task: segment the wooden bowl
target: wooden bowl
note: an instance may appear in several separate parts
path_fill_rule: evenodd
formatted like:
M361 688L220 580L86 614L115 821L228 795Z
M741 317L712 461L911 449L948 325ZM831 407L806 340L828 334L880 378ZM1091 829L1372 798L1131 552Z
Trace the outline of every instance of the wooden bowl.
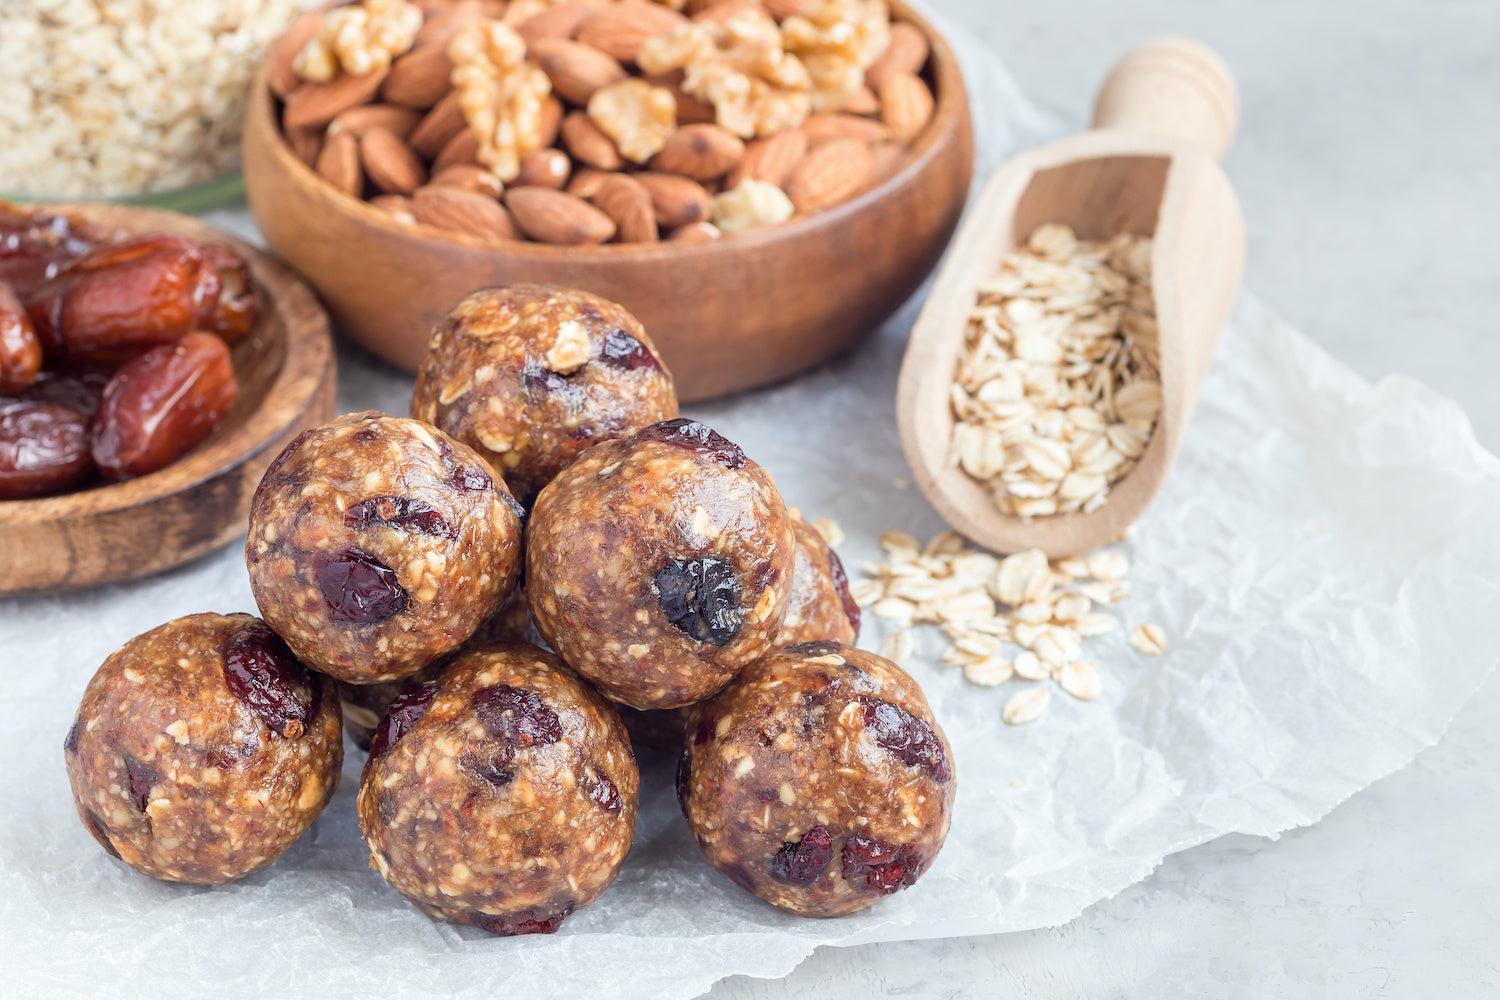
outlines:
M53 497L0 502L0 595L69 590L140 578L174 567L218 548L246 531L250 500L268 464L299 431L328 421L333 414L336 370L327 318L309 289L287 267L240 240L189 217L165 211L117 205L83 204L48 207L85 218L106 230L135 234L170 231L201 241L230 245L248 261L262 293L263 315L252 334L232 349L240 391L236 406L210 438L171 466L143 477Z
M541 282L583 288L622 304L641 320L671 369L682 401L705 400L782 379L847 350L871 333L917 289L936 264L954 230L968 194L973 162L972 128L958 60L935 29L905 4L892 0L893 16L921 27L932 43L928 74L937 96L934 118L895 177L840 207L785 225L742 233L709 244L687 245L673 243L564 247L522 242L500 245L397 222L378 209L334 190L293 154L277 127L274 102L263 72L254 87L246 121L243 156L248 205L268 243L316 287L339 329L374 353L407 371L417 369L434 323L465 295L479 287L522 282Z

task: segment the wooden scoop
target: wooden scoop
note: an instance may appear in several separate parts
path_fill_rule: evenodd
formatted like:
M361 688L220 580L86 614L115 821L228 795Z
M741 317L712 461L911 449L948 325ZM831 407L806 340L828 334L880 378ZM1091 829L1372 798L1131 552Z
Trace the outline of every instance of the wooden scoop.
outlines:
M901 370L897 396L898 422L905 453L921 489L940 514L961 534L1002 554L1038 547L1054 558L1079 553L1118 540L1154 498L1177 452L1222 327L1228 317L1241 278L1245 252L1244 227L1238 201L1218 162L1230 146L1238 117L1236 88L1224 62L1208 47L1188 39L1168 38L1150 42L1128 53L1113 68L1099 91L1091 130L1015 156L993 173L953 244L911 336ZM1164 403L1154 433L1138 464L1111 488L1106 503L1095 511L1023 519L997 510L985 487L948 460L954 420L948 397L979 283L995 274L1003 256L1047 222L1065 223L1085 239L1105 239L1122 232L1154 236L1152 260Z

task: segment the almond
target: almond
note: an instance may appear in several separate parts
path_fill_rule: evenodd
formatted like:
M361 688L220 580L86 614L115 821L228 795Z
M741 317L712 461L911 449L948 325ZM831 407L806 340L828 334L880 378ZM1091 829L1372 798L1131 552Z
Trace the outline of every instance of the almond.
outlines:
M752 141L746 145L745 155L726 181L726 187L731 190L737 187L741 181L748 178L766 181L784 189L795 167L806 156L809 146L808 136L800 130L792 130Z
M809 116L799 128L808 139L809 148L815 148L827 142L839 139L854 139L868 143L884 141L890 138L889 129L882 123L854 115L841 113L821 113Z
M492 199L498 199L504 190L504 184L493 172L474 164L454 164L434 173L426 186L433 187L452 187L483 195Z
M266 59L266 75L268 86L277 97L285 99L303 82L297 75L293 67L296 57L309 40L320 33L324 24L323 14L313 13L299 18L278 38L270 46Z
M676 229L689 224L709 219L712 213L712 197L704 187L691 179L677 175L661 173L641 173L635 178L650 196L657 220L662 229Z
M303 82L287 97L283 117L283 126L288 129L326 125L340 113L357 106L369 103L378 91L387 73L384 69L358 76L343 74L325 83Z
M890 25L890 42L885 52L868 67L865 74L866 84L877 93L887 77L894 73L920 73L928 60L930 49L929 41L920 29L910 23L898 22Z
M552 95L548 95L543 104L540 114L539 131L541 147L549 147L557 145L562 120L564 116L565 110L558 98Z
M430 185L418 188L413 199L413 214L418 222L485 240L519 240L523 238L509 212L494 199L483 194L457 187L442 185Z
M595 90L627 78L627 73L617 60L589 46L571 40L546 38L538 40L529 47L530 56L551 80L554 89L563 99L583 107Z
M601 210L572 195L539 187L510 188L504 199L516 223L526 235L540 242L565 245L600 244L611 238L615 234L616 224Z
M587 0L566 0L551 6L528 19L516 28L517 33L529 45L543 38L572 39L576 37L580 27L592 14L593 5Z
M812 150L795 169L786 186L787 193L797 210L805 215L831 208L849 199L866 187L874 167L873 155L868 144L857 139L834 139Z
M455 90L438 102L418 123L407 137L409 144L418 155L429 160L434 159L453 138L466 129L467 125L460 103L460 94Z
M849 96L839 110L849 114L864 116L878 116L881 106L880 101L875 92L869 86L862 86Z
M440 170L455 164L477 164L478 141L473 132L465 126L452 137L433 160L432 170Z
M411 199L401 195L378 195L370 199L369 204L389 215L397 221L406 224L414 224L416 219L413 213L414 209L414 203Z
M762 4L771 15L779 21L792 16L803 14L811 4L812 0L762 0Z
M900 144L893 141L874 144L871 146L872 160L872 167L869 185L873 187L883 183L897 173L907 158L908 150Z
M658 242L659 236L657 222L651 196L641 183L626 174L611 174L602 181L593 198L594 204L613 220L616 226L616 239L622 243Z
M317 158L315 171L337 190L350 197L359 198L362 192L364 179L360 161L359 141L354 134L349 132L329 133Z
M736 167L744 155L745 145L739 138L720 126L708 124L695 124L682 127L669 136L664 147L651 161L651 170L678 174L700 180L710 180L721 176Z
M324 132L323 127L312 127L295 128L286 130L286 140L294 155L309 167L314 167L322 147Z
M375 127L365 131L358 139L360 155L365 171L371 182L384 193L410 194L427 181L427 171L418 157L400 138L386 129Z
M612 176L609 172L589 167L584 167L574 172L573 176L566 189L568 193L580 198L590 201L606 177Z
M909 73L893 73L886 77L880 88L881 118L890 131L892 137L898 142L909 145L920 135L932 118L934 107L934 99L926 84L919 77Z
M692 223L673 231L668 238L671 242L681 242L691 244L698 244L712 242L723 237L722 231L711 223L705 221Z
M623 0L605 7L588 17L579 28L578 40L607 54L622 63L633 63L641 44L648 39L671 34L689 23L688 19L670 8L650 0Z
M613 141L582 110L568 113L561 125L562 142L575 159L589 166L608 171L618 170L623 167L624 161Z
M445 47L466 21L486 16L484 5L478 0L457 0L457 2L437 5L429 11L428 17L412 43L415 50L432 46Z
M433 45L404 54L394 62L381 88L381 95L385 101L420 110L427 110L453 90L451 79L453 65L443 46Z
M407 108L384 104L372 104L352 108L336 116L327 128L330 137L341 132L347 132L357 137L370 127L381 127L404 139L411 133L421 117L417 111Z
M520 171L514 182L514 186L537 186L560 190L567 184L571 170L571 162L567 154L560 150L547 148L534 151L520 160Z

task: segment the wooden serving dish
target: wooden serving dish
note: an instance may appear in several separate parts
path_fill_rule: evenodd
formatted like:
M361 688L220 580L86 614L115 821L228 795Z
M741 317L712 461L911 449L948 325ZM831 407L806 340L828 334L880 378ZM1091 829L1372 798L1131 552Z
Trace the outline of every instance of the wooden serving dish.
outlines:
M640 319L670 366L682 401L704 400L780 380L849 349L880 326L924 281L948 244L968 194L973 162L972 132L965 90L956 56L931 25L900 0L891 0L893 18L919 26L932 43L928 74L937 95L933 119L896 176L842 206L797 222L739 234L705 245L669 243L567 247L520 242L503 246L396 222L383 212L333 189L294 155L277 128L274 100L262 72L254 86L246 121L243 162L249 207L268 243L316 287L339 329L374 353L409 371L418 367L433 324L465 295L482 286L538 281L586 289L623 304Z
M118 205L80 204L49 206L49 210L82 217L105 230L136 234L171 231L199 241L230 245L248 261L262 293L263 314L252 334L233 347L233 360L241 392L234 409L209 439L166 469L136 479L57 496L28 500L0 501L0 595L70 590L145 577L195 559L244 534L250 500L267 465L298 432L331 419L334 407L336 368L327 318L309 289L285 266L242 241L191 218L166 211Z

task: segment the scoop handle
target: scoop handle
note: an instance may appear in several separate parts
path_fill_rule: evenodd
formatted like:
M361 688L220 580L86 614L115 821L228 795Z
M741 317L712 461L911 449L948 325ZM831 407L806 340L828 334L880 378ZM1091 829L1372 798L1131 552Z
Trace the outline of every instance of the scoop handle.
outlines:
M1239 107L1237 88L1226 63L1211 47L1190 38L1166 37L1152 40L1128 52L1113 66L1100 88L1094 108L1094 128L1116 128L1166 135L1186 141L1221 161L1231 146L1238 121Z

